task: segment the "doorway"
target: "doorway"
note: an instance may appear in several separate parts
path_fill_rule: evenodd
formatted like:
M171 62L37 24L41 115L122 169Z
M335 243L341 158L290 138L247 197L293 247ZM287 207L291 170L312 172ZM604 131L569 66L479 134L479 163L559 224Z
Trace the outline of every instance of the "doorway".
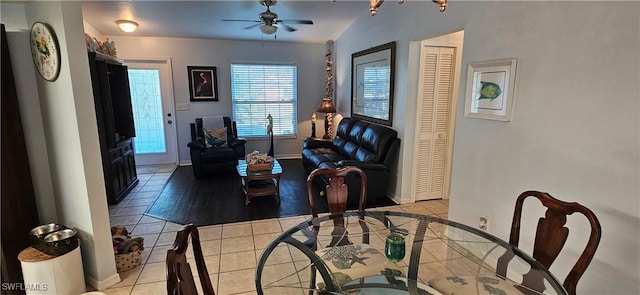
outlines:
M176 132L174 110L174 102L171 71L171 59L124 59L128 69L136 136L134 140L134 146L136 165L177 164L177 153Z
M420 45L420 68L416 114L415 144L413 148L416 152L413 170L414 179L413 184L413 194L415 201L435 199L448 199L450 182L453 145L453 138L458 91L463 31L440 37L422 41Z

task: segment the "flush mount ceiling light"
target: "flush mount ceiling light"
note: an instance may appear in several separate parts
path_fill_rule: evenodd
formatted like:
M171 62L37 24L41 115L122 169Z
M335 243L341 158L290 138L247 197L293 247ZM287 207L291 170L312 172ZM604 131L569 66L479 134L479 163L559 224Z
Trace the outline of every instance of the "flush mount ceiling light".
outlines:
M136 22L128 20L118 20L116 22L122 31L129 33L134 32L136 29L138 25Z
M263 24L263 25L260 26L260 30L265 34L273 34L277 31L277 27L276 26Z

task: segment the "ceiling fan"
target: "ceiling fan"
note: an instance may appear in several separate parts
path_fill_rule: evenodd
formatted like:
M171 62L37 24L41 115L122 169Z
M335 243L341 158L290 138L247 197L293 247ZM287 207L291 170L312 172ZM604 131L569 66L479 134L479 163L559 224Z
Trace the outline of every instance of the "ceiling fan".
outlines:
M223 21L253 22L257 24L246 27L243 29L250 29L259 26L260 30L265 34L274 34L280 26L287 31L292 32L298 30L290 26L285 23L306 24L312 25L314 21L308 20L295 20L291 19L285 20L278 19L278 15L270 10L270 7L276 4L276 0L259 0L258 2L263 5L267 7L267 10L259 14L259 20L247 20L227 19L223 19Z

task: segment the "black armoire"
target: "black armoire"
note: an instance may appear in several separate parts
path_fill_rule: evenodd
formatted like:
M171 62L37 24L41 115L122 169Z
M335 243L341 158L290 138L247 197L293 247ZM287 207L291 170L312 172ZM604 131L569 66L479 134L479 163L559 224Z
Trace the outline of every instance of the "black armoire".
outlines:
M89 51L89 61L100 144L108 204L116 204L124 198L138 182L135 160L133 142L135 131L129 84L127 67L123 65L121 60L105 55Z

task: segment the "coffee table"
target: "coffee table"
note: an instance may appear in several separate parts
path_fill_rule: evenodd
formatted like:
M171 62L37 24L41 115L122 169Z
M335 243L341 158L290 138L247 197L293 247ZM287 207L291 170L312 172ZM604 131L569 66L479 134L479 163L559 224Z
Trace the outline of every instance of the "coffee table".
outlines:
M251 198L259 196L269 196L273 195L277 197L278 205L280 202L280 196L279 191L280 177L282 173L282 168L278 161L273 157L273 164L271 170L248 171L248 167L245 160L238 160L237 171L241 177L243 190L245 194L245 205L249 204Z

